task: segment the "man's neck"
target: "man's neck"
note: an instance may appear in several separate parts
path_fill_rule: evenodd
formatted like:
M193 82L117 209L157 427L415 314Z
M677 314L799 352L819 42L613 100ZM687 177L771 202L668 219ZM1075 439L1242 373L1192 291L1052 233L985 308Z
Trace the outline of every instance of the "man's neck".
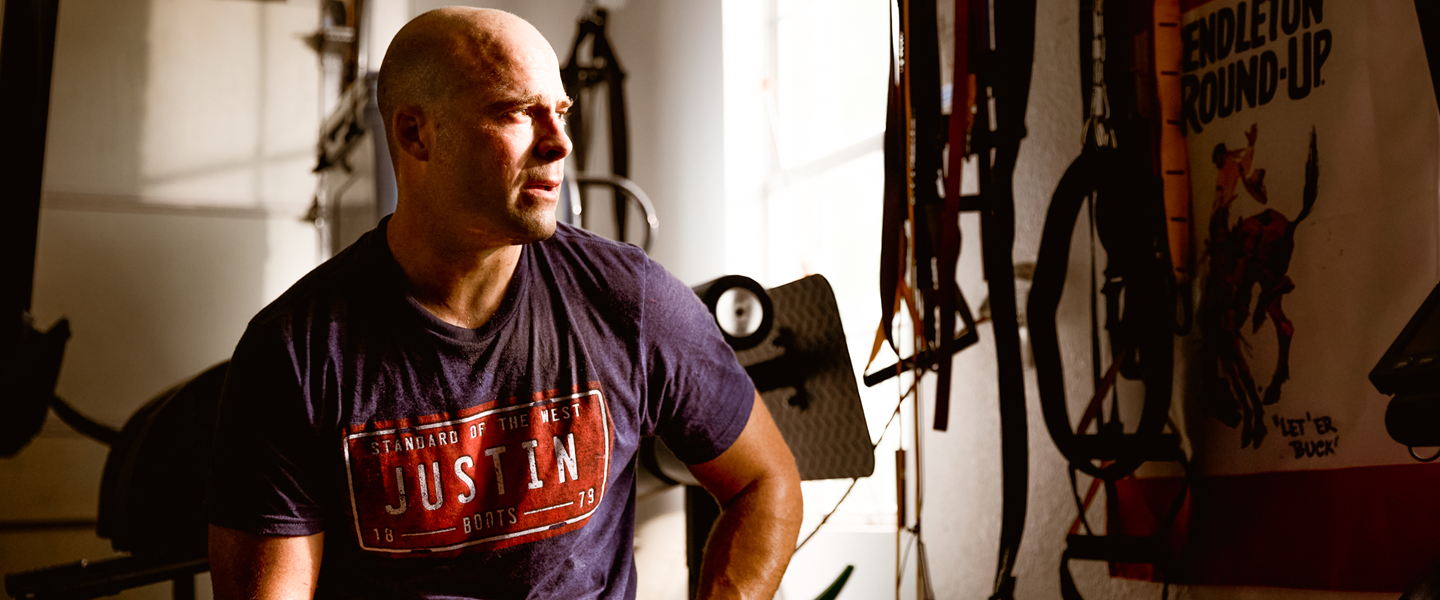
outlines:
M478 328L490 320L502 303L521 254L521 245L484 246L462 234L449 235L424 226L398 209L387 227L386 240L393 255L406 277L411 295L427 310L443 321L462 328Z

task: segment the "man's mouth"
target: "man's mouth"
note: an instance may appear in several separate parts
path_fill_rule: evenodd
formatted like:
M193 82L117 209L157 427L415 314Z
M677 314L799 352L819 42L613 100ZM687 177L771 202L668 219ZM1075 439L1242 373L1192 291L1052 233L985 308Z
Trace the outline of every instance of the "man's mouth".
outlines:
M525 185L525 189L538 190L548 192L552 192L558 189L561 181L555 180L542 180L540 181L531 181Z

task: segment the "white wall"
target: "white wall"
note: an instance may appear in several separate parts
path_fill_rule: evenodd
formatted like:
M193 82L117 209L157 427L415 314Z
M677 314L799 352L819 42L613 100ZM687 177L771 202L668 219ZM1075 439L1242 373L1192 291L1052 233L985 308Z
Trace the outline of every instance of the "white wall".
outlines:
M314 227L301 219L313 198L313 149L318 128L318 60L301 38L316 29L318 9L313 0L284 3L206 0L68 0L60 2L32 312L41 329L68 317L73 331L56 391L83 413L118 428L140 405L172 385L228 357L251 315L316 263ZM0 463L0 520L94 519L106 448L73 432L52 416L39 437L15 457ZM109 543L83 527L62 530L0 533L0 573L112 556ZM168 583L122 593L121 598L167 598Z
M926 500L923 526L937 598L987 597L991 592L1001 518L999 428L992 330L982 324L981 343L957 356L950 431L937 433L924 426ZM1016 219L1014 262L1034 262L1048 202L1063 171L1080 151L1077 10L1071 1L1039 0L1037 10L1035 61L1024 140L1015 177ZM1042 423L1032 367L1026 373L1029 437L1030 495L1023 546L1015 574L1019 579L1016 598L1058 598L1059 561L1074 512L1065 465ZM815 597L846 563L858 566L842 598L890 597L893 593L895 536L872 527L832 523L794 559L781 594L790 599ZM747 170L766 168L765 151L722 136L725 204L722 211L724 267L755 266L753 239L735 227L760 222L754 197L765 176ZM1090 598L1151 598L1159 595L1161 585L1109 578L1105 564L1076 562L1072 566L1079 588ZM1379 598L1394 594L1360 594L1254 588L1191 587L1171 591L1183 598ZM750 118L750 123L725 123L725 132L741 131L737 138L765 139L764 127L743 129L761 117L762 107L746 105L755 98L730 86L755 85L755 81L725 80L723 118ZM986 297L981 273L978 217L962 217L964 244L959 279L969 298ZM646 96L671 94L664 87L703 75L712 63L700 62L690 70L627 88L633 106L641 106ZM725 31L722 69L729 76L735 62L761 63L767 58L754 53L743 32ZM692 139L670 158L701 169L716 159L697 145L714 141L706 135ZM763 2L725 1L724 27L750 27L757 38L768 24L731 13L734 6L763 6ZM685 46L666 48L664 53L692 53L686 46L710 37L711 28L693 22L685 31ZM634 53L626 49L670 35L670 29L649 29L644 37L615 40L623 58ZM1071 364L1087 363L1089 352L1086 341L1066 338L1063 351ZM1061 317L1083 330L1084 307L1065 304ZM902 588L903 597L915 598L913 555ZM871 331L851 331L849 345L869 347ZM1082 377L1073 382L1070 397L1078 404L1089 384ZM632 145L637 156L647 152L643 144L663 141L637 135ZM1082 274L1084 249L1076 247L1071 275ZM686 106L695 119L718 119L718 114ZM687 201L682 210L706 215L712 208ZM927 400L921 411L932 415L933 400ZM670 268L691 268L691 263L677 262ZM632 71L645 64L628 59ZM1091 518L1102 519L1098 505ZM786 227L787 223L768 223L769 227Z
M625 85L629 124L631 177L655 203L661 230L650 255L685 282L696 285L724 274L724 236L723 86L719 0L629 0L610 10L607 28L615 52L626 75ZM488 5L508 10L532 22L553 45L562 65L568 58L584 3L576 0L494 2Z
M211 0L67 0L61 4L34 311L41 326L68 315L74 330L59 393L82 410L118 427L138 405L170 384L226 357L249 316L314 263L314 231L298 218L310 202L318 85L315 56L298 40L317 26L314 2L275 3ZM686 282L697 283L721 274L728 266L727 228L745 222L747 208L727 205L725 169L748 157L726 153L722 0L632 0L611 12L611 37L628 76L633 177L656 202L663 228L653 255ZM950 431L926 433L926 539L938 598L985 597L990 593L1001 512L998 425L990 331L981 330L982 343L958 356ZM1017 184L1016 262L1033 261L1046 203L1065 166L1078 151L1075 7L1066 0L1039 1L1035 70ZM53 422L19 457L0 461L0 489L26 491L0 495L0 519L93 518L104 449ZM1058 561L1073 512L1062 461L1049 440L1032 394L1030 408L1030 505L1019 567L1017 598L1058 598ZM842 598L888 597L894 569L893 534L831 525L795 561L786 583L785 597L797 600L833 578L847 560L860 567ZM8 572L108 554L108 544L83 529L61 532L0 534L0 571ZM661 515L640 530L642 598L676 598L677 521L673 502L642 510ZM490 4L530 19L566 59L582 0L498 0ZM1077 582L1089 598L1148 598L1159 594L1158 585L1108 579L1103 565L1076 563ZM1180 591L1185 598L1352 598L1393 596L1254 589L1194 588ZM968 296L978 298L978 228L974 217L965 218L961 278ZM384 14L414 14L442 4L433 0L377 2ZM163 597L165 585L122 594L122 598ZM868 332L851 331L851 344L869 345Z

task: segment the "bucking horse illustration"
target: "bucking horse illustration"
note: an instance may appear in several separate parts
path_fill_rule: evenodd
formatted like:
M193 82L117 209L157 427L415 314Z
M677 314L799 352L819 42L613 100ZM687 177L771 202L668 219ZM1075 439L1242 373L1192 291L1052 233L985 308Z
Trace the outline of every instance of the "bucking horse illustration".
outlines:
M1212 156L1218 171L1207 245L1203 258L1208 267L1196 318L1202 333L1201 361L1201 401L1204 412L1231 427L1241 427L1241 447L1259 447L1266 434L1263 407L1280 401L1282 384L1289 378L1289 351L1295 327L1285 315L1281 303L1283 296L1296 288L1287 273L1293 253L1295 229L1310 213L1316 199L1319 170L1315 132L1312 127L1301 209L1293 221L1272 207L1231 224L1230 208L1238 196L1238 185L1260 204L1269 204L1264 180L1265 170L1251 168L1258 129L1253 124L1246 134L1246 148L1229 151L1223 143L1217 145ZM1258 333L1268 316L1275 328L1279 354L1268 386L1258 387L1248 361L1252 350L1240 331L1252 317L1252 294L1257 287L1259 291L1253 310L1251 334Z

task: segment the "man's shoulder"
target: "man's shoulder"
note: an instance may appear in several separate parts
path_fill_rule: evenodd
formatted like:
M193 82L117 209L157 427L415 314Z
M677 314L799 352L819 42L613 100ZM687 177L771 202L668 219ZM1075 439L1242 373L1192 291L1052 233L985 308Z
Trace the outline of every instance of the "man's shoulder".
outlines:
M557 223L555 235L534 245L537 254L554 268L569 271L580 279L597 278L610 281L644 277L652 262L641 248L632 244L610 240L592 232L562 223Z
M612 240L587 230L563 223L557 223L555 233L549 238L539 243L539 247L554 248L575 249L582 250L589 254L623 256L632 259L645 259L645 251L634 244Z
M385 261L381 260L374 245L378 230L372 230L344 250L319 265L298 280L279 296L258 312L251 320L252 325L272 324L289 321L298 315L312 315L316 313L327 313L366 296L364 285L379 283L385 275Z

